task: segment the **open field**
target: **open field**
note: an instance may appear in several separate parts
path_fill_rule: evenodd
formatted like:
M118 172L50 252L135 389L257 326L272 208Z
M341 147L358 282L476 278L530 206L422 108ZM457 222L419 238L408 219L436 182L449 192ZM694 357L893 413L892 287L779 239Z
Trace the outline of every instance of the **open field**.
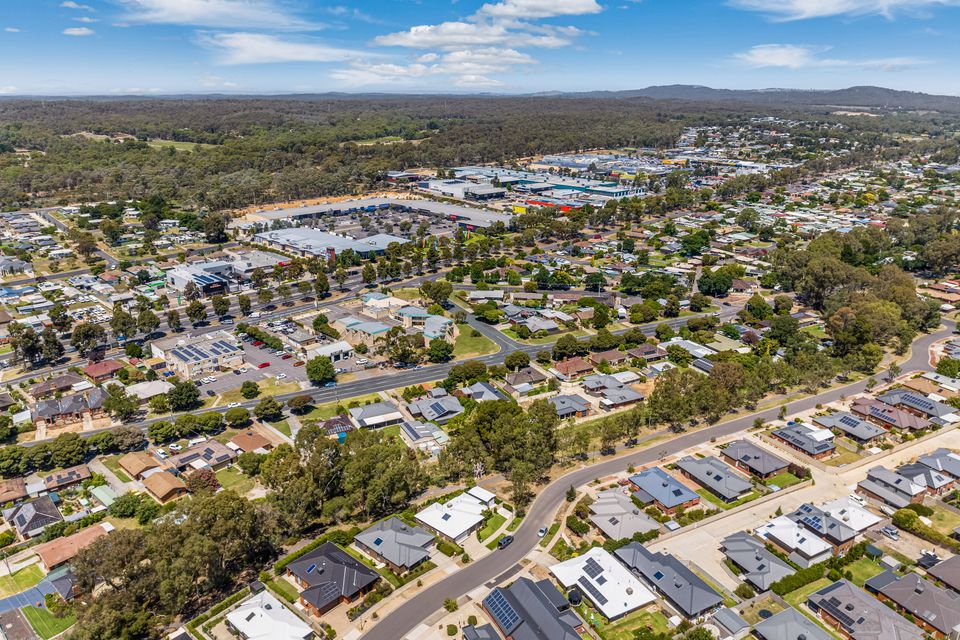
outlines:
M455 358L471 358L490 354L498 351L498 347L494 342L482 335L472 336L474 329L467 324L458 324L459 334L455 341L453 354Z

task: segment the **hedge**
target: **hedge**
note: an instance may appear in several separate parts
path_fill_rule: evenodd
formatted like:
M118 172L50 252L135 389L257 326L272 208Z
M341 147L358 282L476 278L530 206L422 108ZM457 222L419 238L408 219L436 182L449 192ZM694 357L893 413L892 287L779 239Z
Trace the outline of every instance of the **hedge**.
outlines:
M275 563L274 568L275 575L281 575L286 566L323 544L327 542L332 542L341 546L347 546L352 543L353 539L362 530L358 527L353 527L346 530L337 530L325 533L309 543L300 549L289 554Z
M436 545L437 550L449 557L452 557L460 555L464 552L462 548L455 544L445 540L439 540Z
M573 515L571 515L566 518L566 527L579 536L583 536L590 531L590 525Z
M284 348L283 342L275 336L263 331L256 327L243 323L236 324L236 326L239 331L247 334L255 339L263 342L275 350L280 350Z
M249 594L249 587L244 588L215 605L205 612L187 623L187 628L194 636L196 628L241 600Z

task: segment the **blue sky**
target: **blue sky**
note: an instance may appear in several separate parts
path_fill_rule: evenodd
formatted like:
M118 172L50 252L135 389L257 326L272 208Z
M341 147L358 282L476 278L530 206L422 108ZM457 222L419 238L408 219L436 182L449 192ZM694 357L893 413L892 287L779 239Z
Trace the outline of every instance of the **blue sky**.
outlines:
M0 12L0 94L69 94L264 93L345 91L526 93L544 91L620 90L660 84L697 84L726 88L835 88L863 84L960 96L960 0L486 0L55 0L4 0Z

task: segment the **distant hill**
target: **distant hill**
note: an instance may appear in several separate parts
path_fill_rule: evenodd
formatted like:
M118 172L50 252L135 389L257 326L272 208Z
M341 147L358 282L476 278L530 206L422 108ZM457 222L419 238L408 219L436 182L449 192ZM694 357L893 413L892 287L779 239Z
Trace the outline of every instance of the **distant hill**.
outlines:
M665 85L633 90L572 93L550 93L557 97L626 99L635 98L645 98L657 100L678 100L696 102L738 102L758 105L846 107L960 112L960 97L895 90L872 86L859 86L836 90L814 90L780 89L746 90L716 89L704 86L686 85Z

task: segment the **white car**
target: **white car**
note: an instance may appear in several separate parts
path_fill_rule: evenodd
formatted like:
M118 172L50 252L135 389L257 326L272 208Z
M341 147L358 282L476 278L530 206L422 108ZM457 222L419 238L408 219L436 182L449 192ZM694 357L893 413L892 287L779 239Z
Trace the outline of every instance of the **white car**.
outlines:
M249 370L246 367L242 367L237 370L242 374L245 373Z
M369 360L365 358L361 358L356 360L356 364L359 365L365 365L369 363Z
M283 379L287 377L287 374L283 373L281 373L276 376L277 381Z
M240 403L236 402L232 402L227 405L230 409L239 407L241 406Z
M182 446L178 444L174 443L169 445L169 450L178 452L182 450Z
M167 458L169 456L168 455L164 449L160 448L159 447L156 451L156 455L162 460Z

